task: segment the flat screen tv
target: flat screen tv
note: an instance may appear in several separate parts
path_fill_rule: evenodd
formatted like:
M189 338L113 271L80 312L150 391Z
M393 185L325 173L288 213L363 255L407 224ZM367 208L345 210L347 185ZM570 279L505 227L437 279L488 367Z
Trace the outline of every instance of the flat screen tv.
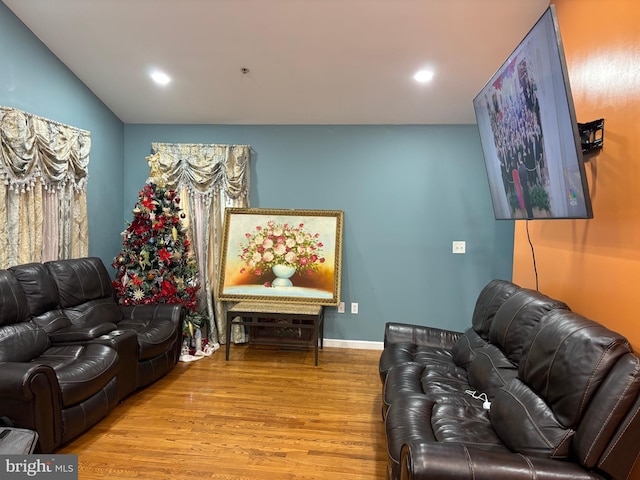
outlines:
M482 145L494 211L495 219L553 219L592 218L593 214L585 172L581 144L569 82L563 48L554 7L550 6L514 51L474 99L473 103Z

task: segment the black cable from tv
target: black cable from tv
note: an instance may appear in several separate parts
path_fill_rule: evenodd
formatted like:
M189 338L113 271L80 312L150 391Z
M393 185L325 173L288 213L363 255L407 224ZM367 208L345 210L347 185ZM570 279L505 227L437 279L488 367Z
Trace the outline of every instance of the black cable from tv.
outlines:
M535 275L535 279L536 291L538 291L538 275L535 254L535 252L533 244L531 240L529 229L529 221L527 218L526 223L526 227L527 237L531 250L532 254L533 266Z

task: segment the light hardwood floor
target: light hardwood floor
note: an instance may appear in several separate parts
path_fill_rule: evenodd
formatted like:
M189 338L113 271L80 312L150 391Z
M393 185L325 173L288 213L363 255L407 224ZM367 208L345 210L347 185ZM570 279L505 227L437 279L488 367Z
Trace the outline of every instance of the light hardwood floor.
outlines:
M272 347L231 345L231 359L226 363L223 349L197 362L181 363L162 379L128 398L91 429L56 452L79 454L79 480L108 479L128 480L237 479L247 480L324 479L385 479L386 447L381 411L381 385L378 373L379 351L324 347L320 352L319 366L315 368L313 351L280 350Z

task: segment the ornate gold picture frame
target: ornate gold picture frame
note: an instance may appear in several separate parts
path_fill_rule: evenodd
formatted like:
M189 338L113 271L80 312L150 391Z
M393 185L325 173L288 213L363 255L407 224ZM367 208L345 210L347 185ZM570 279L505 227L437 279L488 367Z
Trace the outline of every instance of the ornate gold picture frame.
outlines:
M227 208L225 212L222 249L217 292L218 301L242 301L246 300L311 304L335 306L340 302L342 238L344 212L337 210L306 210Z

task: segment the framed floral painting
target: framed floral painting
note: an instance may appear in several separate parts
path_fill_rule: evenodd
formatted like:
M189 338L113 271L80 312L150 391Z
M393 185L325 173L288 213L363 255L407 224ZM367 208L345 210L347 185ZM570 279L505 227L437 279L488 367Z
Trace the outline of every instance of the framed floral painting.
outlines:
M314 304L336 306L340 300L343 211L334 210L304 210L227 208L225 212L221 258L217 294L220 301L243 301L247 300Z

